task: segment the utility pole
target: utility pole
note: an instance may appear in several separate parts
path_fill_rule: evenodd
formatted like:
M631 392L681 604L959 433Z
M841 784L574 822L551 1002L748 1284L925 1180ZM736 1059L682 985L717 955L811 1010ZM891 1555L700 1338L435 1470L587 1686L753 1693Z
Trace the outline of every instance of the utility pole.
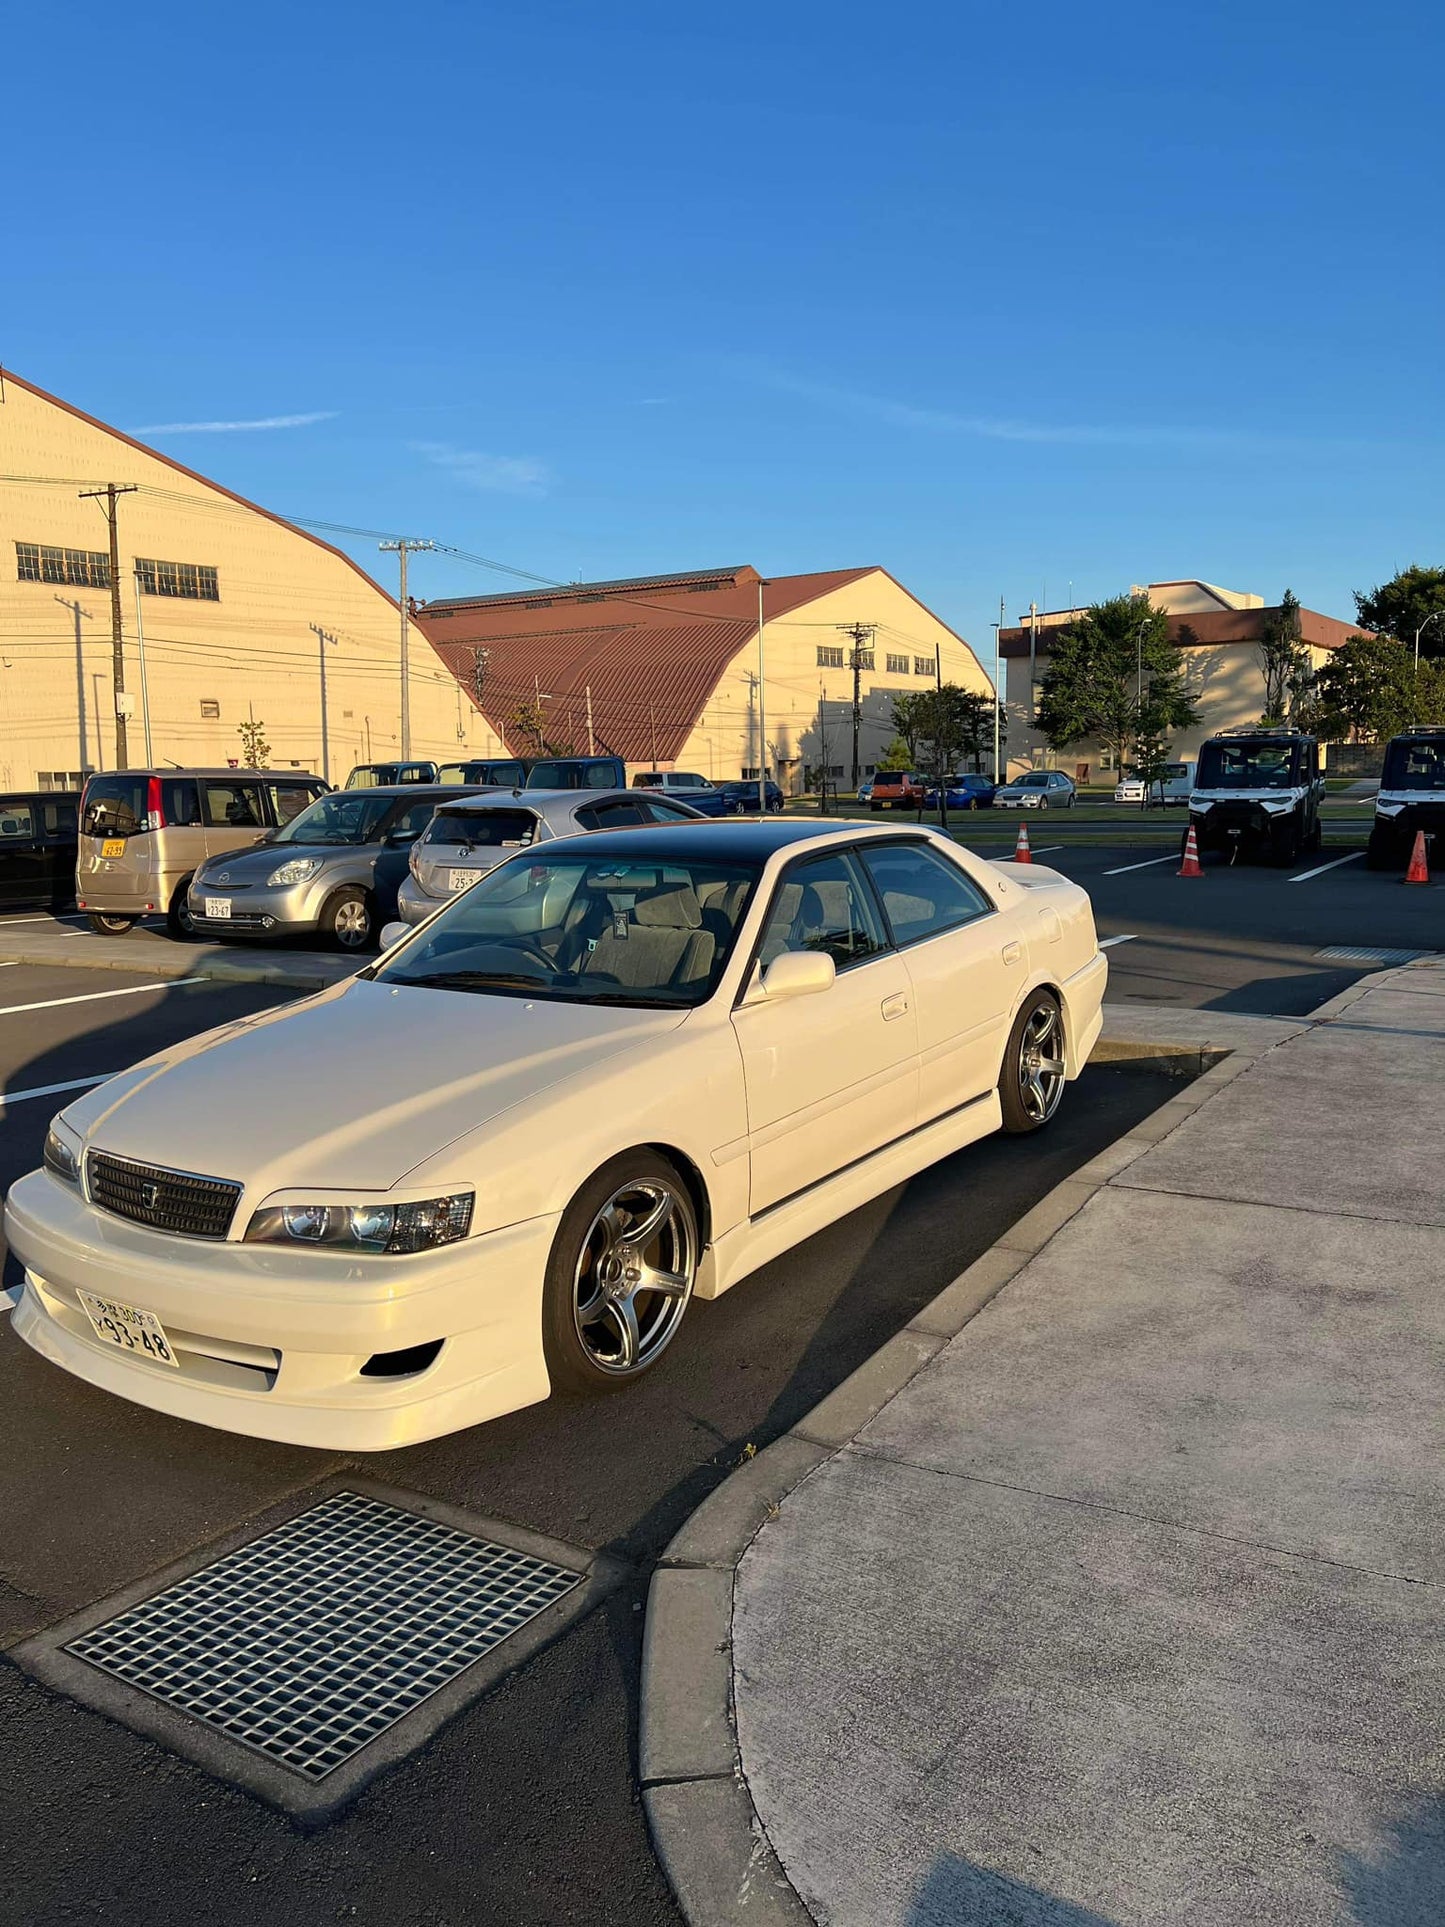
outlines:
M437 546L432 540L404 539L379 543L380 551L397 553L399 557L400 579L400 757L409 761L411 754L409 667L409 612L407 582L408 553L431 550Z
M850 625L839 625L843 632L852 636L854 645L851 655L852 683L852 787L856 796L859 778L859 742L861 701L860 690L863 644L865 639L871 640L875 632L873 625L856 622Z
M588 755L596 755L593 721L592 698L592 691L589 683L586 687L586 704L588 747Z
M126 715L122 712L122 703L125 696L123 638L119 569L117 502L119 494L135 492L136 486L108 483L103 488L78 492L81 498L103 500L102 512L106 515L109 533L109 564L111 599L113 662L113 684L116 709L116 769L123 770L129 767Z
M327 632L318 624L312 622L309 626L318 639L320 676L320 700L321 718L323 779L330 784L327 703L326 657L325 650L328 643L337 645L337 638Z
M147 766L154 766L149 705L141 594L141 576L138 568L134 573L141 708Z
M758 784L760 817L767 818L767 772L768 762L766 730L764 632L764 578L758 577L758 662L759 668L758 707L759 729L759 765Z
M939 754L935 743L935 753L938 769L940 815L940 828L946 835L948 826L947 811L947 794L951 772L945 768L945 758ZM942 702L941 643L935 642L935 689L938 702L938 725L942 727Z
M1000 596L1000 618L995 627L994 726L993 730L994 740L993 773L995 788L1001 781L1000 755L1000 705L1006 693L1000 684L1001 664L1001 632L1006 620L1006 597Z

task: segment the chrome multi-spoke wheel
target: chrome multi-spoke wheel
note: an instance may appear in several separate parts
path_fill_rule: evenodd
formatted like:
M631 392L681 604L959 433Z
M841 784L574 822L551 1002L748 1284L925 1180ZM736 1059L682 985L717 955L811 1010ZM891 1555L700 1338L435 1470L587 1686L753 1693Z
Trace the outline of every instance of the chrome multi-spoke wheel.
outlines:
M615 1390L651 1370L676 1335L692 1296L702 1247L697 1205L682 1175L666 1157L649 1148L640 1147L611 1160L581 1188L563 1215L549 1261L543 1296L543 1344L553 1385L583 1391Z
M370 905L364 893L358 889L348 889L341 892L332 902L325 919L337 944L345 950L359 950L365 948L370 941L372 930L372 915Z
M671 1340L685 1312L696 1272L691 1214L676 1188L666 1180L651 1177L623 1183L593 1219L576 1262L572 1294L575 1331L585 1353L597 1370L622 1378L646 1369Z
M999 1088L1004 1130L1016 1134L1031 1132L1048 1123L1060 1106L1066 1081L1065 1045L1062 1014L1054 994L1042 990L1027 1001L1014 1024L1005 1054Z

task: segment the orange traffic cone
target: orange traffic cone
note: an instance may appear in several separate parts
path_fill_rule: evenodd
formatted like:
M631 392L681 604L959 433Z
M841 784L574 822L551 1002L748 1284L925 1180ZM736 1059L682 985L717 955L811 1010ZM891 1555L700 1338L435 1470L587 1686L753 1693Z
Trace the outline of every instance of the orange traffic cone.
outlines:
M1417 830L1410 860L1404 879L1407 884L1429 884L1429 879L1425 834L1423 830Z
M1195 827L1191 824L1187 833L1182 863L1177 875L1181 877L1190 878L1204 877L1204 873L1200 861Z
M1020 863L1031 864L1032 860L1026 824L1021 821L1019 825L1014 860Z

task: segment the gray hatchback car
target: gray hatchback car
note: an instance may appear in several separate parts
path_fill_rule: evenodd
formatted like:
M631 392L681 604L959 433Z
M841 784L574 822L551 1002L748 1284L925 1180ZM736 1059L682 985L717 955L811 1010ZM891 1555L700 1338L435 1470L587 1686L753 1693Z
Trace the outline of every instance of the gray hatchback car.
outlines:
M679 801L634 790L600 790L574 789L474 792L438 810L409 855L410 873L397 892L397 914L404 923L415 925L520 848L542 841L593 831L637 825L700 820L701 813Z
M252 848L208 860L197 869L189 893L189 909L196 933L211 937L259 937L265 939L318 935L348 951L365 950L381 926L395 915L397 890L406 873L408 852L440 804L475 791L410 784L385 788L331 791Z

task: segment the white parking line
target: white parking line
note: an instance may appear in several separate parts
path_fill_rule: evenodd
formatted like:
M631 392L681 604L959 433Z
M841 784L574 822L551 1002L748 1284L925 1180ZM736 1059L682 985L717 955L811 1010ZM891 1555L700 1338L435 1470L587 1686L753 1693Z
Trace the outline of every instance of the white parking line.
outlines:
M210 981L203 977L185 979L157 979L150 983L103 992L90 993L0 1008L0 1016L21 1013L79 1003L152 992L158 989Z
M1137 940L1137 932L1128 934L1118 935L1100 941L1097 947L1102 950L1127 942Z
M90 1088L106 1081L117 1073L107 1073L18 1091L0 1094L0 1110L27 1100Z
M1102 874L1107 875L1121 874L1163 863L1178 861L1177 853L1173 852L1167 855L1107 870Z
M0 918L0 931L6 928L23 924L47 923L54 924L77 920L72 913L69 917L60 915L47 915L8 917Z
M1031 854L1038 855L1053 853L1063 850L1066 846L1043 846L1042 848L1032 849Z
M1342 865L1359 859L1365 852L1356 851L1310 870L1290 877L1286 880L1291 883L1296 883L1311 879Z

